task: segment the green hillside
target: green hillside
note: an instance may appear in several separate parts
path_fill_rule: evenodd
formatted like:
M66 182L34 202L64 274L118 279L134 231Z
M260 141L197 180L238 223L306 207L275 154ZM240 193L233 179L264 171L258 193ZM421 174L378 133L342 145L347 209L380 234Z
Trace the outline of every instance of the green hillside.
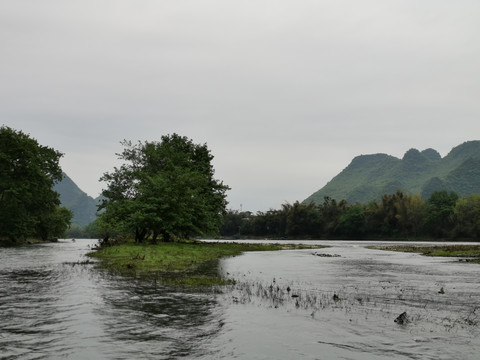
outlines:
M84 192L63 172L63 180L59 183L55 185L54 190L60 194L60 200L62 205L73 212L73 216L72 223L82 226L84 226L95 220L97 208L97 200L96 200L89 196Z
M385 154L362 155L355 157L349 165L322 188L304 200L304 203L322 203L326 196L338 200L346 200L350 203L367 203L372 200L381 198L382 194L390 194L399 189L408 194L419 194L426 200L434 191L441 190L456 191L461 197L475 193L480 193L480 141L468 141L452 149L443 159L435 149L427 149L420 152L416 149L409 149L401 159Z

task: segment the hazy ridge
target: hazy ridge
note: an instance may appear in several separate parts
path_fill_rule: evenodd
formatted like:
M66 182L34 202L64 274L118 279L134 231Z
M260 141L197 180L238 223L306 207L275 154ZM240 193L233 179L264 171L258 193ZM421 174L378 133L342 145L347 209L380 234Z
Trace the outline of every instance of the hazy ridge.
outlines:
M443 159L436 150L430 148L422 151L411 149L406 152L402 159L386 154L361 155L354 158L349 165L322 188L305 199L303 203L322 203L325 196L338 200L346 200L350 203L367 203L375 199L380 199L383 194L390 194L399 189L408 194L419 194L426 200L434 191L441 190L456 191L461 197L480 192L480 140L466 142L453 148Z
M94 199L81 190L67 174L63 173L63 180L54 186L54 190L60 194L60 200L62 205L73 212L73 216L72 223L82 226L87 225L96 219L97 203L99 202L99 198Z

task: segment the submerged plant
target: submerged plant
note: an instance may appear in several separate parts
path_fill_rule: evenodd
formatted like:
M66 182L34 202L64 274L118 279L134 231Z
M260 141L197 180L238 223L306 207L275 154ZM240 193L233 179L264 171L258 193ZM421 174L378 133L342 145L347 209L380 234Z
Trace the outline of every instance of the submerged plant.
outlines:
M228 301L238 304L264 306L275 309L284 308L287 312L292 309L308 311L311 317L316 317L319 312L332 311L342 311L350 320L354 314L363 314L366 321L372 315L403 325L415 326L426 323L444 328L449 331L456 326L478 327L479 323L475 308L465 311L462 306L455 307L448 298L435 296L434 293L392 283L381 287L379 292L363 292L355 287L340 287L335 290L324 290L297 286L293 283L280 284L276 281L265 283L261 281L242 281L228 286L222 296Z

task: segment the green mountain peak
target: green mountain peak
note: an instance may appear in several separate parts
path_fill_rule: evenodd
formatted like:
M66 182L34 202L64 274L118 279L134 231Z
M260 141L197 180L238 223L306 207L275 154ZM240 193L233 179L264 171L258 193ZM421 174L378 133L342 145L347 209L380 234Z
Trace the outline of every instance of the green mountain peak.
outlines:
M349 165L322 188L305 199L304 203L313 202L319 204L323 203L324 196L339 200L346 200L350 203L367 203L373 200L380 199L383 194L390 194L399 189L408 194L419 194L424 198L428 198L434 191L441 190L456 191L461 197L475 193L480 193L480 141L467 141L453 148L448 155L442 158L436 150L429 148L422 151L413 148L408 150L401 159L385 154L360 155L354 158Z
M90 223L96 219L97 204L97 200L92 198L80 189L67 174L63 173L63 179L54 186L54 190L60 194L60 200L62 205L73 212L72 223L82 226L84 226Z

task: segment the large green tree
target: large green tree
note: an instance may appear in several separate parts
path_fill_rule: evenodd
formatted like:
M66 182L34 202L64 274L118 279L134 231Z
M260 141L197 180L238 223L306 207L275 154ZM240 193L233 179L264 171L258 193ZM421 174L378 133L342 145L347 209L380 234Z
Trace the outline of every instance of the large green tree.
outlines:
M68 227L72 214L67 210L60 207L59 195L53 189L54 184L62 179L62 172L58 162L62 154L54 149L41 145L27 134L2 125L0 129L0 238L16 241L31 237L47 238L62 235Z
M107 183L107 188L102 194L106 199L99 208L105 210L100 216L100 222L112 225L116 232L125 235L134 235L137 242L141 242L151 236L155 242L158 238L168 242L173 236L187 237L217 233L221 223L226 204L226 191L230 188L214 178L214 170L211 162L213 157L205 144L195 144L188 138L175 134L162 136L161 142L148 142L133 144L129 141L121 142L125 149L117 156L125 162L111 173L105 173L101 179Z

